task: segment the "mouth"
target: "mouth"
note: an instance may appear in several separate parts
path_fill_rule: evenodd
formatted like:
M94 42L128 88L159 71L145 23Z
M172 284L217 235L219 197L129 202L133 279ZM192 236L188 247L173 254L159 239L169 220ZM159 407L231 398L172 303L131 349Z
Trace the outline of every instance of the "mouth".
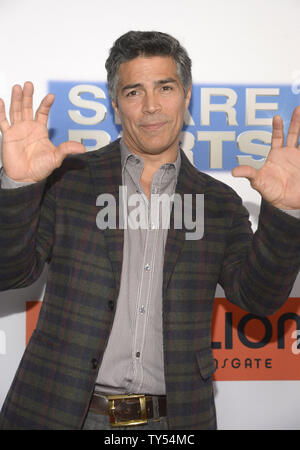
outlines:
M161 130L167 123L166 121L162 122L155 122L147 124L143 124L142 123L141 128L146 130L147 131L152 132Z

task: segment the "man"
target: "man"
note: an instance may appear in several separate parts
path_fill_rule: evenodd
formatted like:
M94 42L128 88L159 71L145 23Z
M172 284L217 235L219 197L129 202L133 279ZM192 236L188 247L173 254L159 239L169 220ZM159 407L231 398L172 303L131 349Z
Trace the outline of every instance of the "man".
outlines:
M300 229L298 219L292 216L292 210L300 209L300 151L297 147L300 127L300 107L294 111L285 149L281 117L275 116L273 123L272 149L263 168L257 171L247 166L234 169L234 176L246 176L263 197L257 233L252 234L247 211L231 188L196 170L179 149L179 138L185 112L191 98L191 62L186 52L173 37L159 32L130 32L116 40L106 64L112 106L120 118L123 130L123 138L103 149L85 154L83 146L68 141L55 148L49 140L46 125L53 98L51 94L44 97L33 121L32 101L33 89L32 83L13 87L9 125L2 100L0 104L0 125L3 136L2 149L3 167L1 197L1 239L0 277L2 290L27 286L40 276L45 262L49 263L48 282L38 323L24 355L2 410L1 427L5 429L99 429L113 426L143 429L216 429L212 379L215 368L211 350L210 327L215 288L220 283L230 301L256 314L269 315L279 308L288 297L299 269ZM148 213L154 194L204 195L204 233L201 239L186 239L186 227L174 227L174 203L169 230L160 227L135 229L129 226L100 229L96 224L99 196L110 194L116 199L117 224L119 224L119 188L122 184L130 195L140 191ZM197 205L193 199L193 215Z

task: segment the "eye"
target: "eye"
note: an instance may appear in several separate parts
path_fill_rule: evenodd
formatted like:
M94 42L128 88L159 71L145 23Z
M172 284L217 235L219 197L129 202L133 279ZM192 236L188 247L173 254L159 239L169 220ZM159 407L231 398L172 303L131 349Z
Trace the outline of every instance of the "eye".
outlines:
M169 91L171 91L173 89L172 86L168 85L164 85L163 87L162 85L162 90L166 92Z
M137 90L131 90L133 91L129 91L126 95L128 97L135 96L139 93L138 92Z

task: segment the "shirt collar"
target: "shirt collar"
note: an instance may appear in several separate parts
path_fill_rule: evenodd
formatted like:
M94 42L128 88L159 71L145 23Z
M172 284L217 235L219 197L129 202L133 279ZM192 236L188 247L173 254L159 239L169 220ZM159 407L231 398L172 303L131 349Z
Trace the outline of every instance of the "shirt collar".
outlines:
M137 162L141 162L143 166L143 163L142 158L135 154L130 151L125 143L123 139L121 139L120 144L121 155L121 159L122 173L125 168L128 161L130 159ZM176 172L176 177L177 175L178 177L180 168L181 162L180 148L178 148L177 158L175 162L163 164L161 167L174 167Z

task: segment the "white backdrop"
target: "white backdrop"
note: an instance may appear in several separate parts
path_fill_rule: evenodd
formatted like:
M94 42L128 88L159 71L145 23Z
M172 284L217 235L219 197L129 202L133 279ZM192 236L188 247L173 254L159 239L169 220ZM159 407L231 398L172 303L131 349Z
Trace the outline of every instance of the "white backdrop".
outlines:
M106 78L104 63L114 40L129 29L150 30L159 30L175 35L187 49L193 61L193 76L195 84L226 85L293 85L300 73L299 50L299 32L300 2L296 0L244 0L184 0L146 0L111 0L107 1L95 0L0 0L0 38L1 46L0 69L0 96L9 104L11 85L31 79L35 85L35 106L47 92L49 80L76 80L105 82ZM219 429L300 429L300 383L295 375L294 380L216 381L215 385L218 425ZM26 317L26 302L42 299L46 273L30 288L0 293L0 407L3 402L25 347ZM246 204L250 203L255 207L250 211L255 229L260 198L250 188L246 180L233 179L228 171L214 171L212 175L231 185L242 197ZM300 297L300 282L298 278L290 297ZM218 287L216 296L223 297L222 290Z

